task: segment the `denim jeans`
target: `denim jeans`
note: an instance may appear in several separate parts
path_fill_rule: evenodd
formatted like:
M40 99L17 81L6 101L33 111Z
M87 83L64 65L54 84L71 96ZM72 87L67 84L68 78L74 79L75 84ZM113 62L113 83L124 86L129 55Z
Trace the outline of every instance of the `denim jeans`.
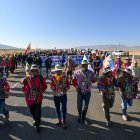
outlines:
M122 113L123 115L127 115L127 107L132 106L132 103L133 99L131 97L130 99L126 97L126 96L122 94L121 96L122 102L121 104L122 108Z
M84 118L85 118L87 110L88 110L89 103L90 101L91 93L89 92L85 94L83 94L79 92L77 94L77 108L79 113L79 117L81 117L82 113L84 113ZM84 107L84 108L82 111L83 105L83 100L85 102Z
M9 114L9 112L10 111L6 110L5 105L5 99L0 99L0 113L4 115L5 115Z
M54 102L55 106L58 119L61 119L61 110L62 112L62 117L64 122L65 122L67 109L67 95L65 94L61 96L54 96Z

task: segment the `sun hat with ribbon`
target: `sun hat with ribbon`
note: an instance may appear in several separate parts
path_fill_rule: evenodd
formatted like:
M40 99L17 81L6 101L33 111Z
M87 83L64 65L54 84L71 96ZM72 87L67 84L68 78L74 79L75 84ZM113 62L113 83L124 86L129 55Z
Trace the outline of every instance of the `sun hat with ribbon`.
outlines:
M54 69L54 71L62 71L63 70L60 64L57 64Z
M69 54L68 59L72 59L72 58Z
M88 65L90 63L86 60L82 60L81 64L83 65L86 64Z
M109 66L105 66L104 69L103 75L104 74L105 74L109 72L112 72L111 68Z
M31 71L34 70L38 70L39 72L39 69L37 65L33 64L30 69Z
M132 74L132 70L130 68L126 68L126 69L121 70L126 73L131 75Z
M125 60L132 60L128 57L126 57Z

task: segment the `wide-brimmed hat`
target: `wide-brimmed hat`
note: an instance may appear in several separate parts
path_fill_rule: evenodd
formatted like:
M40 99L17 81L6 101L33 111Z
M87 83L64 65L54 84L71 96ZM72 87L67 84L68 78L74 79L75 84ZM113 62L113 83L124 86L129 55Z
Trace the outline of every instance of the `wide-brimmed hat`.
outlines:
M95 50L92 50L91 52L92 54L96 53Z
M73 57L69 56L68 55L68 59L71 59Z
M81 64L83 65L86 64L88 65L90 63L86 60L82 60Z
M126 73L131 75L132 74L132 70L130 68L126 68L126 69L121 70Z
M128 57L126 57L125 60L130 60L130 58Z
M53 71L62 71L63 70L60 64L57 64L54 69Z
M39 70L38 66L33 64L30 69L32 72L32 70L36 70L39 71Z
M122 57L118 55L117 58L120 59Z
M104 72L103 73L105 74L109 72L112 72L111 68L109 66L105 66L104 68Z

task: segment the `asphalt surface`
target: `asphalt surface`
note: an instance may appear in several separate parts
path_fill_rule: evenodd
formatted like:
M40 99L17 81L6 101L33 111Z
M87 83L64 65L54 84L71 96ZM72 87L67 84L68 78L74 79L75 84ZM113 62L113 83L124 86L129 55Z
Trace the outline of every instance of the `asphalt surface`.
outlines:
M14 74L10 74L8 80L10 84L11 88L11 92L10 96L6 101L7 107L10 112L10 118L7 123L3 117L4 116L0 116L0 140L140 140L140 99L135 99L132 107L128 109L128 114L130 118L129 121L122 120L121 113L121 105L120 107L121 102L120 93L116 91L116 98L114 106L111 110L111 120L113 121L113 125L110 129L105 126L105 122L104 113L101 106L101 96L98 91L96 87L96 82L93 86L91 99L87 116L88 120L88 125L80 124L76 121L77 117L77 110L76 103L77 99L76 95L76 91L72 85L68 93L68 101L67 110L68 108L67 119L68 127L65 131L63 128L56 126L56 117L54 105L53 98L51 91L49 87L49 81L47 79L48 87L44 95L44 98L42 106L42 116L41 131L38 135L35 128L32 125L33 120L32 119L28 108L25 102L24 95L21 89L21 85L19 81L25 76L23 68L18 68Z

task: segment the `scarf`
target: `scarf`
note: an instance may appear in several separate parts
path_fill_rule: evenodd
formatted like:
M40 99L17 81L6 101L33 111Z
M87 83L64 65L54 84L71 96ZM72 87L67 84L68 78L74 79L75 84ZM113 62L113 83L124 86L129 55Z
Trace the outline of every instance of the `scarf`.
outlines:
M56 73L55 76L55 77L58 82L62 79L62 73L59 77Z

